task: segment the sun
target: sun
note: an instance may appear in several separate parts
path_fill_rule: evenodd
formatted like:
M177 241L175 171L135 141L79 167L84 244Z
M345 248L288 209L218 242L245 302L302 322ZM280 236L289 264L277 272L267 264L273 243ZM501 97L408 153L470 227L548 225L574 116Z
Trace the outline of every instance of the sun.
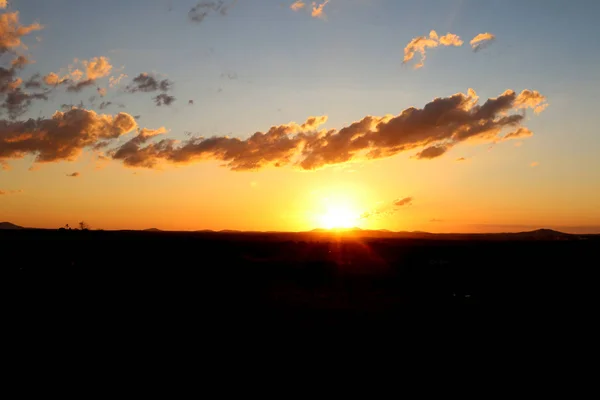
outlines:
M321 217L321 226L326 229L347 228L355 227L359 216L350 208L345 206L330 206L326 211Z

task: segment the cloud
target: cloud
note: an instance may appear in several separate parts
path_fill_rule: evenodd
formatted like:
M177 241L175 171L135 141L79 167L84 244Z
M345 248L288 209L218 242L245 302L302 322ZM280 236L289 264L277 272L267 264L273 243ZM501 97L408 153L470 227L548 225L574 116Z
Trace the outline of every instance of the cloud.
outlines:
M411 197L404 197L406 198L401 198L394 201L394 205L398 207L409 205L412 203L413 198Z
M165 105L169 106L177 99L173 96L171 96L166 93L172 88L172 82L167 79L159 80L152 75L145 73L141 73L136 77L134 78L130 84L126 87L125 91L129 93L144 92L153 92L160 91L164 92L152 98L157 106Z
M134 78L131 83L127 86L125 90L130 93L143 92L148 92L161 91L166 92L171 88L172 84L168 79L158 80L153 75L146 73L141 73Z
M450 146L448 145L435 145L426 148L420 152L416 154L416 158L421 159L430 159L439 157L449 150Z
M327 116L311 117L303 124L291 123L272 127L265 132L257 132L245 140L226 136L192 138L178 145L170 138L138 148L141 157L145 161L128 165L152 166L160 162L179 164L208 160L219 160L232 170L255 170L270 166L294 165L306 170L311 170L352 161L371 160L389 157L405 152L419 150L415 157L419 159L431 159L441 156L452 147L464 142L497 142L502 140L501 134L507 130L516 132L525 119L524 107L536 109L546 104L546 98L537 92L526 90L518 94L512 90L507 90L498 97L489 99L480 105L475 90L469 89L466 94L460 93L444 98L436 98L420 109L411 107L394 116L369 116L340 129L318 130L327 120Z
M528 128L524 127L519 127L518 129L505 135L502 139L503 140L519 139L533 136L533 132L531 132Z
M401 208L405 208L412 205L413 197L405 197L397 199L390 203L387 203L370 211L367 211L361 214L360 218L363 219L377 218L392 215L399 211Z
M67 92L79 93L86 88L95 85L97 80L105 77L109 75L113 67L110 63L109 58L102 56L100 57L94 57L89 60L84 60L80 61L75 59L75 65L69 65L67 73L62 76L59 73L51 72L44 76L43 81L49 86L56 86L64 84L68 84L67 88ZM85 72L75 66L80 63ZM85 74L85 80L81 80Z
M27 26L21 25L19 21L19 12L13 12L11 13L6 13L0 14L0 55L10 50L15 49L20 47L24 47L21 38L35 31L42 30L44 27L37 22Z
M539 166L539 162L531 162L530 165L531 167L535 167Z
M454 34L449 33L439 38L439 41L441 45L448 46L453 46L458 47L462 46L464 42L461 40L459 36Z
M95 80L89 79L83 81L75 83L70 84L67 88L67 92L74 92L78 93L82 91L84 89L91 86L95 85Z
M225 78L230 80L234 80L238 79L238 77L237 73L233 72L224 73L226 72L222 73L221 74L221 78Z
M23 190L0 190L0 195L10 195L23 193Z
M462 162L468 160L464 157L459 157L461 158L457 158L456 161L458 162Z
M413 59L417 52L421 55L420 61L414 65L415 70L423 67L426 56L426 49L438 47L439 45L446 46L461 46L463 42L458 35L448 33L440 38L436 31L432 30L428 36L422 36L413 38L404 48L404 55L403 64L407 63Z
M0 0L0 9L6 9L8 5L8 1L6 0Z
M32 63L32 61L25 56L21 55L20 55L11 61L11 66L14 68L22 69L23 68L27 65Z
M440 219L433 218L429 220L429 222L434 223L444 222L444 220Z
M164 105L168 106L172 104L176 99L175 97L168 95L164 93L161 93L153 98L154 101L157 106L161 106Z
M480 51L481 50L489 46L495 39L495 35L492 34L488 32L484 33L481 33L475 36L470 42L470 44L474 52Z
M50 72L50 73L44 76L43 79L45 83L49 86L55 86L68 82L69 78L65 76L66 77L59 77L59 75L53 72Z
M330 0L325 0L322 4L318 4L315 2L312 3L312 9L311 16L315 18L325 18L326 16L324 12L324 7L328 4Z
M298 0L294 2L290 7L293 11L298 11L304 8L306 4L302 1L300 0Z
M10 119L15 119L26 112L32 104L34 100L47 100L47 92L31 92L23 90L21 87L24 83L22 78L18 77L17 74L19 67L12 66L8 69L0 67L0 114L7 113ZM34 87L29 80L25 85L27 89Z
M75 160L83 149L90 147L103 140L113 140L133 130L137 125L133 117L125 113L120 113L115 116L99 114L93 111L78 108L74 108L66 112L57 111L51 118L43 119L30 119L26 121L12 121L0 120L0 160L21 158L27 155L35 155L35 162L41 163L65 160Z
M107 89L105 88L101 88L99 87L98 86L97 91L101 97L102 97L106 96L107 92Z
M128 77L129 76L125 74L121 74L117 77L111 76L109 79L109 86L112 88L118 85L124 79Z
M78 172L74 172L70 174L65 175L68 177L79 177L80 175L80 173Z
M138 132L138 135L116 149L110 152L110 156L114 159L119 160L123 160L124 164L130 166L152 167L155 165L155 161L153 157L147 157L144 151L140 151L140 146L147 142L151 138L157 135L163 134L167 132L166 128L162 127L156 130L143 129Z
M229 1L221 0L216 1L202 1L198 2L195 6L191 8L188 14L189 19L194 22L200 23L211 13L217 13L224 17L227 13L231 7L233 7L237 2L237 0Z
M82 63L85 68L86 74L88 80L96 80L108 76L113 68L108 57L95 57L89 60L90 61L83 60Z

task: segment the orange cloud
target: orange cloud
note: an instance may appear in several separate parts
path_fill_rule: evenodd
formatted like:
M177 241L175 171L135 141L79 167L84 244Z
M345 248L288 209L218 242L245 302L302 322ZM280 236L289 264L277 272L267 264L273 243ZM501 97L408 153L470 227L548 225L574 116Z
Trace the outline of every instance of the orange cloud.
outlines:
M306 4L302 1L300 0L298 0L294 2L290 7L293 11L297 11L305 7Z
M490 45L492 41L494 41L496 36L488 32L485 33L481 33L477 35L470 41L470 45L472 46L473 51L477 52L478 51Z
M311 16L315 18L325 18L326 16L324 13L324 7L328 4L330 0L325 0L322 4L318 4L315 2L312 3L312 9Z
M2 54L9 50L24 46L21 40L21 38L35 31L42 30L44 27L37 22L27 26L21 25L19 22L19 12L13 12L9 13L0 14L0 54Z
M86 70L87 79L94 80L108 76L113 68L108 58L101 56L103 57L95 57L87 61L88 60L81 61Z
M407 63L413 59L417 52L421 55L420 61L413 67L416 69L423 67L426 56L426 49L438 47L439 45L446 46L461 46L463 42L458 35L450 33L440 37L435 30L432 30L428 36L422 36L413 38L404 48L404 55L403 64Z
M8 4L7 0L0 0L0 9L6 9L8 5Z
M74 108L66 112L57 111L51 118L13 122L5 121L0 121L0 160L20 158L29 154L36 155L35 161L40 163L64 160L75 160L84 148L91 147L100 141L116 139L134 129L137 125L133 117L125 113L120 113L115 116L99 114L93 111L78 108Z
M526 116L519 110L524 107L535 109L547 100L542 96L532 96L533 91L526 90L517 95L514 91L508 90L496 98L490 98L479 106L476 92L469 88L466 94L460 93L444 98L436 98L421 109L411 107L394 116L369 116L340 129L318 130L326 121L326 117L311 117L303 124L291 123L272 127L265 132L257 132L244 140L230 137L192 138L179 145L175 140L166 138L154 143L146 144L146 137L130 145L125 156L116 157L129 166L151 167L160 162L175 163L187 163L208 160L219 160L232 170L255 170L270 166L294 165L306 170L311 170L352 161L386 158L404 152L418 150L415 157L419 159L430 159L440 157L453 147L463 142L482 141L494 143L502 141L502 133L510 129L509 138L516 136L522 139L532 135L529 130L519 129Z

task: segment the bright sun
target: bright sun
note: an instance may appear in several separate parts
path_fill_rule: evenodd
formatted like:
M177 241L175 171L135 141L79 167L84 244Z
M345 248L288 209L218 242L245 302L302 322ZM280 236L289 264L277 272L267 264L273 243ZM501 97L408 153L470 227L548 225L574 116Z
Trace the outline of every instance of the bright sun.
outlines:
M357 214L348 207L341 206L337 207L331 206L321 217L321 224L324 228L328 229L341 228L350 228L356 226L357 220Z

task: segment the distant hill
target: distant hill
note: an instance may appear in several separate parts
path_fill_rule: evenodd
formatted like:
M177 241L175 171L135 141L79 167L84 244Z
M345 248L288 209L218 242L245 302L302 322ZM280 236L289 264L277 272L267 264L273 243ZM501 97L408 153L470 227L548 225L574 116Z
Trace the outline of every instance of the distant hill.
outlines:
M162 230L155 228L148 228L150 229L146 229L143 231L148 232L162 232Z
M23 227L13 224L9 222L0 222L0 230L15 230L24 229Z

